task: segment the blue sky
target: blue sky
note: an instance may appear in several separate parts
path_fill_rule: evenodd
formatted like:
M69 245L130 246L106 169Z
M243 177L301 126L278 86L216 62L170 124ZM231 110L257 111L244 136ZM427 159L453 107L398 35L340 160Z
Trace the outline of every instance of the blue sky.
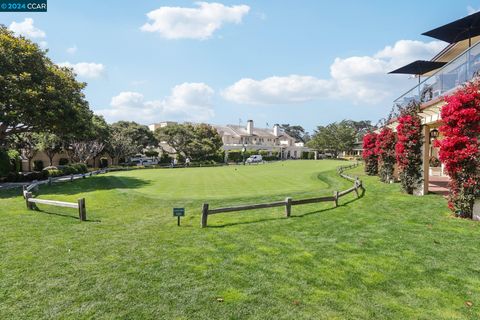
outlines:
M480 7L480 3L469 1L230 1L205 2L183 1L74 1L48 0L48 13L0 13L1 23L41 44L54 62L73 67L80 80L88 83L86 94L92 109L110 121L133 120L145 124L166 120L207 122L221 124L244 122L248 119L254 119L257 126L278 123L300 124L310 131L317 126L347 118L359 120L364 119L375 121L387 114L392 105L392 100L416 84L416 80L404 75L385 75L388 71L419 58L429 59L446 44L420 35L421 33L464 16Z

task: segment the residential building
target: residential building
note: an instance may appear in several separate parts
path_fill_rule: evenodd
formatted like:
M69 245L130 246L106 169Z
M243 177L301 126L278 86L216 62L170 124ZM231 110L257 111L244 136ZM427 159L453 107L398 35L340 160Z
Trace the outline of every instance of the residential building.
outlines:
M223 148L227 153L232 150L241 150L245 147L245 150L261 150L279 153L282 159L298 159L302 157L302 152L307 152L311 150L304 146L303 143L295 141L295 139L287 134L276 124L271 128L258 128L254 126L254 120L248 120L246 126L236 125L211 125L217 130L223 141ZM157 128L177 123L175 122L163 122L149 125L150 130L154 130ZM163 143L161 143L162 148L169 148Z
M277 123L271 128L258 128L254 126L254 120L248 120L246 126L234 125L227 125L223 126L217 125L213 125L217 130L221 137L224 144L223 148L227 152L230 150L240 150L244 148L247 150L257 150L274 151L279 152L282 159L297 159L301 158L303 152L307 152L311 150L304 146L303 142L298 142L292 137L285 133Z
M430 168L430 159L438 156L438 149L432 145L433 140L443 138L438 136L438 128L442 123L440 111L444 103L443 97L454 92L460 86L476 77L480 74L480 37L478 32L480 25L480 11L471 15L424 33L424 34L450 43L430 61L437 64L423 62L427 67L421 72L410 72L424 78L414 87L402 95L394 101L394 105L405 105L412 101L420 102L420 110L419 114L422 119L424 140L423 149L423 161L424 183L422 193L426 194L429 189L429 183L432 178L438 181L438 176L445 176L443 165L439 168ZM398 124L394 119L388 125L394 130ZM457 29L458 25L462 26L463 30ZM464 32L471 29L472 33ZM413 63L404 67L413 66ZM427 66L434 65L433 69Z

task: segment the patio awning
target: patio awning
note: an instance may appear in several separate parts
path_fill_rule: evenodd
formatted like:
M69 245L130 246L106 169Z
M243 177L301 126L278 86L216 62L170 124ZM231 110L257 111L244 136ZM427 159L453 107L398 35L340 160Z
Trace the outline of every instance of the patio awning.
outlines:
M393 71L389 72L389 74L405 74L422 75L426 73L439 68L445 65L447 63L445 62L428 61L422 60L418 60L411 63Z
M426 32L421 34L451 43L455 43L463 40L470 39L475 36L480 35L480 12L477 12L470 15Z

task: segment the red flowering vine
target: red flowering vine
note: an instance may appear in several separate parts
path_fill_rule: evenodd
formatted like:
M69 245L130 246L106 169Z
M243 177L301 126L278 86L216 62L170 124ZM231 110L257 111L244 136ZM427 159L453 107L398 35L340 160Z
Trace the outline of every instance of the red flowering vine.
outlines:
M478 137L480 133L480 104L479 81L474 81L459 89L453 94L444 98L446 103L441 110L442 119L444 124L438 129L443 136L443 140L436 140L436 146L440 147L439 156L440 160L445 164L445 169L451 180L450 184L449 207L459 215L463 217L472 218L473 206L475 198L479 196L480 182L480 151Z
M396 136L392 129L384 127L377 136L375 152L378 156L379 164L379 172L380 180L384 182L390 182L393 180L394 166L396 161L395 152Z
M401 111L399 119L398 117L397 136L397 140L395 148L396 152L396 159L399 170L400 179L405 192L412 194L419 186L423 179L422 176L422 137L421 120L418 114L419 107L416 103L412 103Z
M365 162L365 172L369 175L376 175L378 172L378 157L375 151L376 146L377 134L373 132L366 134L363 138L363 151L362 156Z

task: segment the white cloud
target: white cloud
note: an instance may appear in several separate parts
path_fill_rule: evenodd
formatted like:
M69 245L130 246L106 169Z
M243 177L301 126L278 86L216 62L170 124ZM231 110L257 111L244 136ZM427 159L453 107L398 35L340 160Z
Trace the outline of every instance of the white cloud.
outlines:
M17 22L13 21L8 28L17 35L21 35L31 40L38 40L46 38L46 33L42 30L34 26L34 20L31 18L26 18L21 22ZM38 43L41 48L46 49L48 44L44 39Z
M226 89L222 94L226 99L235 102L245 104L286 104L309 101L319 98L331 89L331 85L328 81L309 76L291 75L284 77L270 77L259 81L247 78L242 79Z
M89 78L97 78L102 76L105 74L106 70L105 66L103 64L95 63L82 62L74 64L73 64L69 62L62 62L64 63L60 63L57 65L64 67L72 68L77 75L82 77Z
M152 21L144 24L141 28L142 31L151 32L158 32L163 37L169 39L180 39L184 38L191 39L207 39L211 37L215 31L221 28L224 23L233 23L237 24L241 22L244 15L249 12L250 7L246 5L240 5L226 6L220 3L196 2L197 8L173 7L161 7L148 13L147 16Z
M471 15L472 14L480 11L480 9L477 9L469 5L468 7L467 5L467 11L468 15Z
M75 54L77 52L78 48L76 45L73 46L66 49L66 52L70 54Z
M206 121L214 116L212 101L214 90L204 83L184 83L173 87L170 95L161 100L152 100L146 101L144 97L141 93L128 91L122 92L116 96L112 97L111 104L111 108L98 110L96 112L105 116L108 121L131 120L146 124L162 120L182 120L199 122Z
M330 67L330 77L326 79L321 79L313 76L291 75L280 77L272 77L261 80L257 80L246 78L240 80L224 90L222 94L225 99L241 104L288 104L305 102L325 98L348 99L356 103L366 103L370 104L391 103L392 96L401 94L399 88L406 88L411 84L405 76L401 77L386 74L390 71L418 59L429 59L437 53L445 46L445 42L435 41L425 43L420 41L406 40L399 40L392 46L388 46L371 56L354 56L346 58L336 58Z
M9 29L18 35L22 35L26 37L34 39L37 38L46 38L46 33L42 30L34 26L34 20L31 18L25 18L23 22L16 22L14 21L10 24Z

